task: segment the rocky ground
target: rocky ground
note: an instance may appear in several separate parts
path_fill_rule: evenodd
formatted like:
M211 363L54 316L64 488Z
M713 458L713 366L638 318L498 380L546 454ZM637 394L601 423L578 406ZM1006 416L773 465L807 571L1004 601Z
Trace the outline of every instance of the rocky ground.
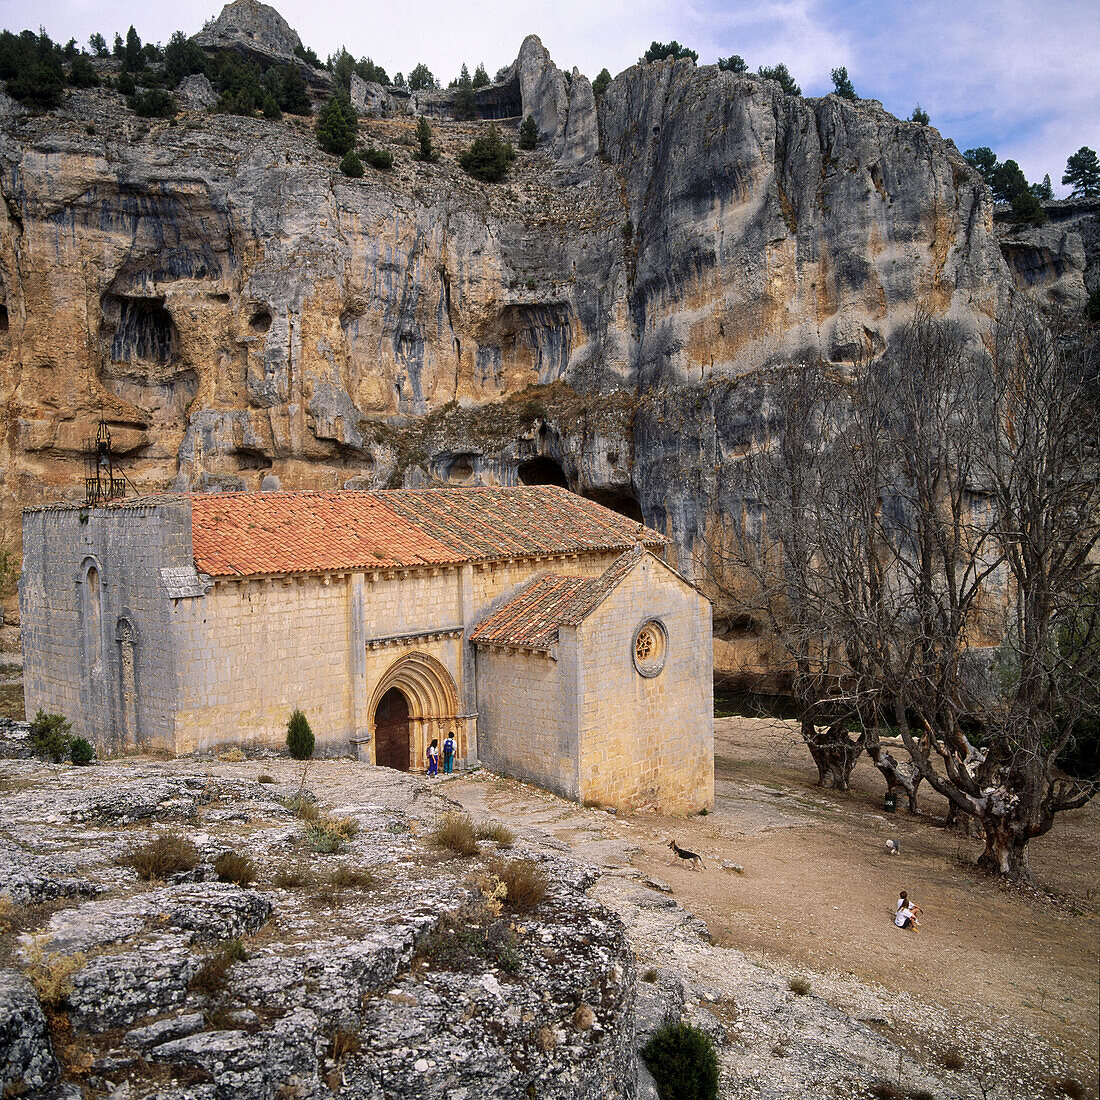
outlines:
M357 774L351 795L311 824L283 805L301 783L286 765L274 768L281 781L260 784L255 761L249 779L228 777L219 763L128 761L77 769L8 760L4 768L0 869L4 927L0 977L0 1077L7 1096L44 1090L50 1095L179 1098L401 1097L630 1096L634 1081L633 961L620 920L584 893L596 872L526 844L515 854L539 863L550 883L546 896L529 914L512 911L494 898L496 842L485 842L476 858L460 858L433 845L425 833L449 804L417 778L344 764L315 765L309 786L325 792L329 771ZM200 855L195 869L144 882L126 863L128 854L159 835L187 837ZM252 861L255 882L221 882L213 865L227 852ZM340 825L343 843L326 843L325 820Z
M0 894L7 896L0 1050L9 1047L3 1079L63 1096L182 1097L466 1096L629 1097L655 1095L634 1053L668 1013L683 1015L712 1035L720 1052L722 1097L864 1097L870 1094L954 1098L1043 1095L1034 1077L1001 1078L944 1066L943 1051L968 1039L950 1013L924 1023L942 1025L939 1054L899 1041L891 1026L929 1009L915 994L907 1007L873 983L813 973L803 994L790 965L763 965L733 947L705 894L697 895L710 926L688 909L694 884L745 884L761 871L708 855L706 874L662 865L653 855L670 823L647 814L624 820L482 772L434 782L345 761L315 762L305 780L326 819L357 823L341 852L319 852L316 832L285 805L301 784L300 769L286 759L108 761L82 770L27 760L4 761ZM516 837L511 850L482 840L479 855L463 859L432 845L432 824L459 803L478 820L508 821ZM530 860L545 869L551 885L546 899L530 913L494 912L494 858ZM121 862L136 848L162 832L188 836L201 857L194 871L147 883ZM227 851L252 858L257 880L246 886L217 881L214 863ZM758 799L762 824L794 834L777 811Z

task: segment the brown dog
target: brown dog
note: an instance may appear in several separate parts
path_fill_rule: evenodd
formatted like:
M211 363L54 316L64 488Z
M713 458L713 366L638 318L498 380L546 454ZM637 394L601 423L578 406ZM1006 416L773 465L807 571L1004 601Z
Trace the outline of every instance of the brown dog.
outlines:
M679 859L692 863L696 870L706 866L702 862L701 858L698 854L679 847L674 839L669 839L668 846Z

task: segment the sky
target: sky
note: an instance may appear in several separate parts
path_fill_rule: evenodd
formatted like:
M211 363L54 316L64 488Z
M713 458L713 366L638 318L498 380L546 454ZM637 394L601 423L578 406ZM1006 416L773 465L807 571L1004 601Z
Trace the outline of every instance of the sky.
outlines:
M960 150L987 145L1002 159L1016 159L1030 182L1049 174L1057 197L1069 193L1060 183L1067 158L1083 145L1100 151L1100 0L743 0L455 0L408 0L355 4L342 0L280 0L274 6L322 60L343 44L357 57L369 56L392 76L422 61L445 83L457 75L461 64L484 63L490 74L513 61L526 34L538 34L557 65L595 77L604 66L614 75L636 62L652 41L676 40L698 51L700 63L712 63L720 56L740 54L752 68L784 62L807 96L831 91L830 70L845 65L858 95L879 100L894 114L907 119L918 102L944 136L953 138ZM217 0L141 3L101 0L0 0L0 27L15 31L44 25L53 40L85 42L97 30L109 40L133 24L143 41L166 41L177 28L191 35L221 10Z

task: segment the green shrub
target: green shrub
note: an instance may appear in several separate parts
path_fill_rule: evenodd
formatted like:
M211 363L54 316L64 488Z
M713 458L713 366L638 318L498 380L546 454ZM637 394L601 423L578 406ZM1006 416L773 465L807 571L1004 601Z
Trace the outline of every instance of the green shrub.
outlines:
M388 150L380 149L370 146L365 149L362 159L373 168L382 171L387 171L392 169L394 162L393 154Z
M642 1051L642 1058L654 1079L660 1100L718 1100L718 1060L712 1041L706 1033L688 1023L669 1019L658 1029Z
M130 96L134 94L136 90L135 82L132 75L128 72L124 72L119 76L117 88L120 94L124 96Z
M264 118L273 121L277 121L282 119L283 115L278 103L274 96L269 93L263 100L262 111Z
M151 88L129 98L128 105L139 117L148 118L172 118L177 114L178 108L174 97L164 89L156 88Z
M277 781L273 777L265 773L258 776L256 781L261 784L273 784Z
M694 62L698 62L698 52L680 44L675 40L666 44L653 41L649 48L640 60L640 63L650 63L663 60L669 57L676 59L689 58Z
M88 740L82 737L74 737L70 746L70 758L72 763L77 766L85 766L91 763L95 755L95 749Z
M495 125L492 125L487 134L479 136L459 158L460 165L470 175L484 182L495 183L503 178L516 155L512 143L503 141Z
M811 984L809 980L804 977L792 977L788 982L788 988L798 996L803 996L809 993L811 988Z
M350 178L361 178L364 174L364 169L363 164L356 152L353 150L344 155L340 163L339 167L342 174Z
M595 79L592 86L595 98L599 98L603 93L612 80L611 74L605 66Z
M801 88L795 81L784 63L779 63L772 67L760 66L757 71L761 77L778 82L786 95L801 96Z
M71 723L61 714L46 714L40 707L29 729L29 737L31 746L36 755L50 760L55 763L60 763L65 756L69 755L72 739L70 735Z
M918 102L909 120L926 127L930 124L930 117Z
M295 759L303 761L311 758L314 752L315 742L313 733L308 721L302 711L296 708L288 721L286 743L291 756Z
M747 70L747 64L743 58L739 55L735 54L725 58L719 57L717 60L717 64L720 71L729 71L738 74L744 74Z
M72 61L69 74L69 85L78 88L88 88L97 87L100 82L96 70L87 56L79 53Z
M519 132L519 146L521 150L529 151L536 148L539 134L538 128L532 115L528 115L520 127Z

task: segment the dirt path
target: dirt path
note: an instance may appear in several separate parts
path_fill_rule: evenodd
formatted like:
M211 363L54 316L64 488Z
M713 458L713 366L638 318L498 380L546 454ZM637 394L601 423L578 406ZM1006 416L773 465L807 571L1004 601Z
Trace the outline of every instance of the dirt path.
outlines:
M1068 1075L1096 1087L1100 882L1100 807L1093 805L1062 818L1053 833L1033 843L1033 866L1045 894L1000 887L971 869L981 844L940 828L946 804L934 793L921 799L922 817L882 813L882 779L867 760L860 761L848 794L819 789L808 757L781 722L742 719L719 721L716 736L716 804L714 814L685 820L646 815L615 817L564 802L529 786L496 779L448 783L448 793L471 809L546 832L584 857L611 867L626 862L672 886L677 901L708 922L714 940L787 975L808 976L817 992L845 1011L866 1018L925 1062L942 1062L946 1049L956 1047L1003 1088ZM898 889L905 888L925 909L919 934L900 933L890 920ZM667 839L671 836L706 859L705 873L669 864ZM900 840L900 856L886 853L887 836ZM744 867L739 874L722 863Z

